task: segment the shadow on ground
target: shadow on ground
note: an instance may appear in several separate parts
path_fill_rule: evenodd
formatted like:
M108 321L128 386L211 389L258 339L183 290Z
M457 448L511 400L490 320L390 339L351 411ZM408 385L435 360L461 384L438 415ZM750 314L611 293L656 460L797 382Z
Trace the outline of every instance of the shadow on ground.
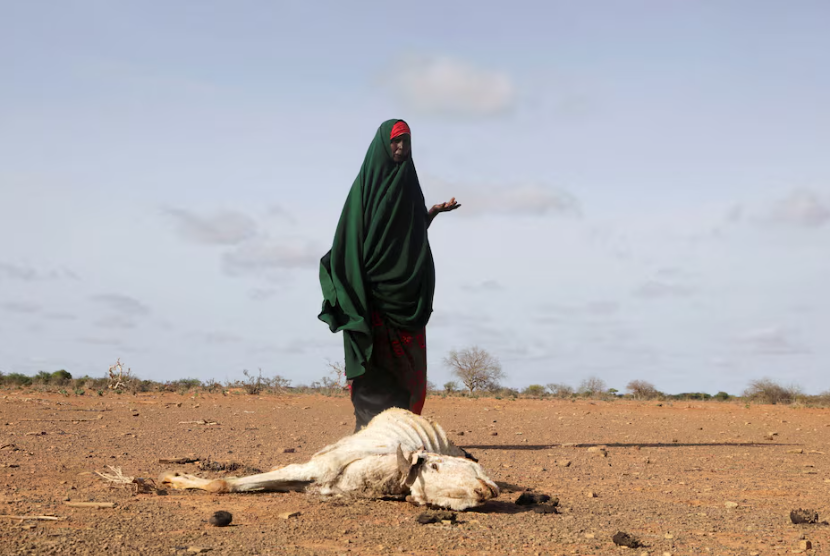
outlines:
M586 448L596 446L623 448L636 447L642 448L653 447L752 447L756 448L797 446L799 444L769 443L758 443L754 442L740 443L729 443L724 443L583 443L564 446L560 444L528 445L530 444L510 445L471 445L459 446L466 450L543 450L563 447L578 448Z

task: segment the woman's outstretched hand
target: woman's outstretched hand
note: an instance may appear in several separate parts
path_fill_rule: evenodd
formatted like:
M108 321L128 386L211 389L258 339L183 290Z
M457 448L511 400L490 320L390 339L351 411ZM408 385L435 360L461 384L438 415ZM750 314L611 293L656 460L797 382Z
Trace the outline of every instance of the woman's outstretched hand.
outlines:
M448 212L456 209L462 206L458 203L457 203L454 196L450 201L434 205L429 211L432 216L442 212Z

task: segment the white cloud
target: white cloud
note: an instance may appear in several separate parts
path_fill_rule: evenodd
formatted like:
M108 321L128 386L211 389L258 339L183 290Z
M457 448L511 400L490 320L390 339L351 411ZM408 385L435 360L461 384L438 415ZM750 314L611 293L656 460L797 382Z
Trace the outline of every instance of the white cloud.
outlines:
M479 292L489 292L500 291L504 289L504 286L495 280L489 279L476 284L469 285L463 286L463 289L470 291Z
M50 320L63 321L68 321L77 320L78 318L76 315L68 313L56 312L52 312L50 313L46 313L42 316Z
M131 329L136 327L136 324L134 320L126 316L117 314L107 316L95 322L96 327L108 329Z
M654 299L669 298L688 297L693 295L697 292L696 288L689 285L658 279L653 279L645 282L634 290L634 296L644 299Z
M0 262L0 278L19 280L27 282L32 282L40 280L53 280L67 278L78 280L78 276L73 272L67 269L52 269L47 271L43 271L30 266L4 262Z
M231 251L224 254L222 258L223 266L226 273L233 276L249 273L257 274L275 270L280 270L312 266L317 265L325 251L312 243L299 240L277 240L270 238L262 237L243 244Z
M0 308L1 308L9 312L24 314L32 314L40 311L41 307L37 304L29 302L13 301L0 304Z
M144 316L150 313L150 309L147 305L132 297L120 294L103 294L94 296L91 298L94 302L105 305L111 310L117 313L135 317Z
M209 245L236 245L256 235L257 231L257 223L250 217L237 211L223 210L204 216L200 216L184 210L176 209L167 209L166 214L175 220L178 231L185 239L197 243Z
M248 293L248 297L253 300L260 301L268 299L277 294L277 290L272 288L252 288Z
M15 279L25 281L33 281L38 278L38 273L35 269L31 267L0 262L0 276L1 276L11 279Z
M760 355L794 355L808 353L808 349L800 344L791 337L794 333L779 326L770 326L749 331L740 335L737 339L738 344L749 351L751 354Z
M535 184L496 187L478 184L472 185L448 183L441 180L430 180L431 192L443 198L455 197L462 206L454 214L473 216L487 214L544 216L548 215L567 216L581 216L581 209L578 200L566 191Z
M77 339L78 342L82 343L95 345L114 346L120 346L121 344L120 340L110 337L85 336Z
M203 335L203 340L207 343L213 345L221 345L238 343L242 341L241 337L232 333L220 331L212 331L214 332L209 332Z
M830 207L816 193L808 189L797 189L775 203L764 220L776 224L800 228L818 228L830 221Z
M396 98L401 100L407 109L425 114L447 117L474 118L494 116L505 112L513 106L516 96L515 85L507 74L474 66L466 62L446 57L406 57L398 60L383 80L391 89Z

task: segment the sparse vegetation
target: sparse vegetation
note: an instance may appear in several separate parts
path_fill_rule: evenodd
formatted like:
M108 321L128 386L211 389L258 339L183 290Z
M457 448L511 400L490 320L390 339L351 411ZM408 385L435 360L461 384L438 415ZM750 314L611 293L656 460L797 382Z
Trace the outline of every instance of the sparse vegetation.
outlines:
M248 370L243 370L243 375L246 377L243 383L243 387L246 392L251 395L258 395L263 389L265 385L262 376L261 368L257 376L252 376Z
M461 371L469 370L470 383L464 382L466 389L462 389L457 381L448 381L440 388L429 381L427 387L428 396L464 396L514 400L520 397L539 399L551 398L576 400L577 396L588 397L609 401L619 399L682 401L700 401L739 402L749 407L750 403L768 404L796 404L807 407L830 407L830 390L817 395L807 395L796 385L784 386L768 378L751 381L742 396L734 396L722 390L713 395L705 392L662 393L647 381L635 380L628 382L625 395L618 394L614 388L607 388L602 378L591 376L582 381L578 390L564 383L532 384L520 390L501 386L497 380L505 377L497 359L482 349L472 348L461 352L451 352L445 362L455 371L453 364L466 365ZM65 396L104 395L109 392L119 395L128 392L135 395L142 392L168 392L198 396L202 393L273 395L321 394L328 396L346 395L345 364L328 362L329 375L308 385L291 386L291 380L278 375L267 378L260 368L256 375L246 370L242 371L243 379L220 382L212 378L203 382L195 378L187 378L164 382L138 379L128 368L125 372L119 361L103 377L95 378L86 375L73 379L71 373L63 369L55 372L39 371L32 376L16 372L0 372L0 388L60 393Z
M648 400L659 398L662 394L658 391L654 385L646 381L640 380L633 380L626 385L626 389L635 399Z
M452 350L444 360L446 366L450 368L452 372L466 387L471 395L477 390L491 389L498 385L499 380L503 379L505 375L497 358L479 347L475 346L460 351Z
M574 388L566 384L556 383L551 383L546 386L549 391L553 397L563 399L569 398L573 397L575 393Z
M752 401L772 404L791 403L797 400L802 394L801 388L795 385L785 387L768 378L751 381L744 393L744 397Z
M527 397L540 399L546 395L546 389L543 385L534 384L525 388L522 392L523 395Z
M578 391L579 394L585 397L600 397L606 389L606 382L600 378L595 376L591 376L583 380L580 384Z
M449 381L444 384L444 390L445 394L452 394L458 391L458 386L457 382L453 381Z

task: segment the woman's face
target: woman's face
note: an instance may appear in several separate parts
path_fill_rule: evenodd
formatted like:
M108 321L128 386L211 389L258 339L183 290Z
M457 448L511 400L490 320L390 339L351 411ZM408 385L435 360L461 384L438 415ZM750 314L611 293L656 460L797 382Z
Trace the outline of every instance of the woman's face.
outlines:
M411 152L411 138L409 134L403 134L391 140L391 151L393 160L397 163L403 162L403 161L408 159Z

